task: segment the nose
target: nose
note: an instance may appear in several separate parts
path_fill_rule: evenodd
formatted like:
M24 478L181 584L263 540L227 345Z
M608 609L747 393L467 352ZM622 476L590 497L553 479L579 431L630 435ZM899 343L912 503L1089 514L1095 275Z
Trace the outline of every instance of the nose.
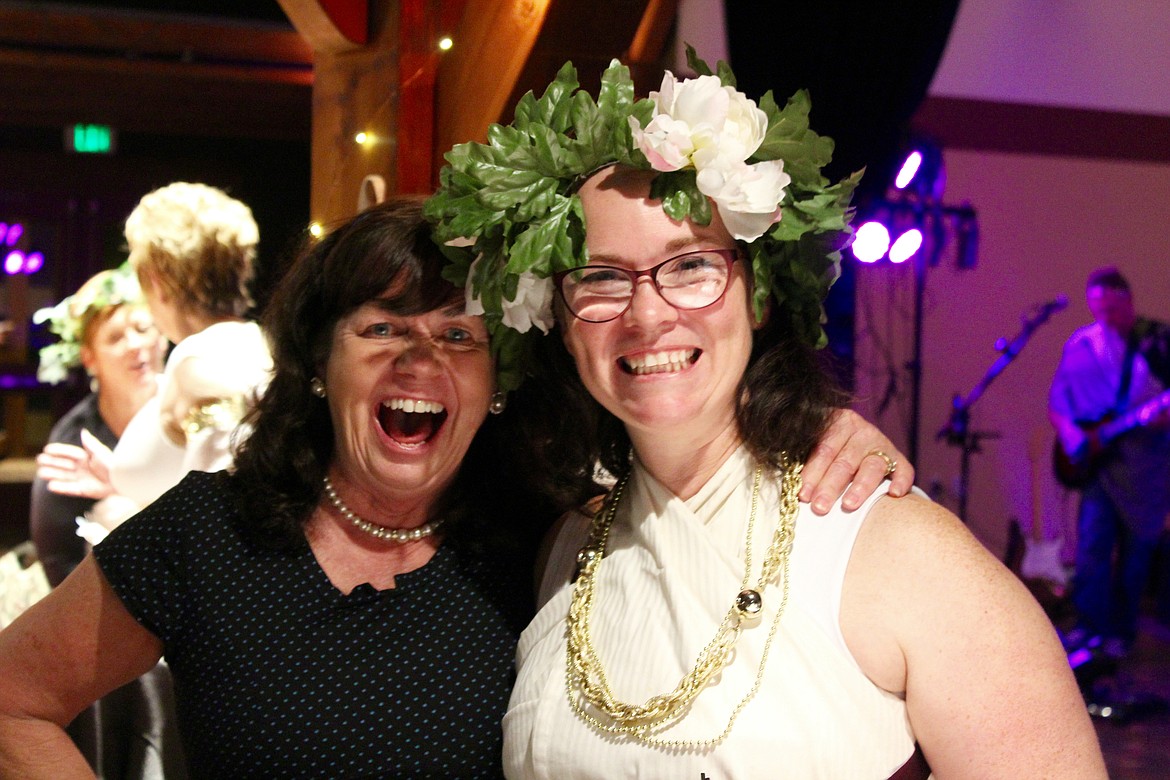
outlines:
M128 350L132 352L144 350L150 346L150 336L146 333L133 329L129 329L126 333L125 337Z
M408 338L404 347L395 359L395 368L401 372L413 374L428 373L434 370L438 364L439 352L437 345L429 338L422 336L415 335Z
M643 277L636 281L629 305L622 318L628 325L645 330L653 330L665 324L674 322L678 317L677 309L665 300L655 286L651 279Z

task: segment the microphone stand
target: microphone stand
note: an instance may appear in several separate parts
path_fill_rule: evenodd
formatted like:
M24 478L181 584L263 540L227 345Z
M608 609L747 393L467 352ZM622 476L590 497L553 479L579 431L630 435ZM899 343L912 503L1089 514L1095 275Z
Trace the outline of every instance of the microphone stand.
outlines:
M1003 338L998 339L995 346L1000 355L966 397L956 393L952 401L952 411L949 421L939 432L936 438L946 438L948 443L961 447L960 483L959 492L959 518L966 524L970 473L970 455L980 451L980 443L983 439L998 438L1002 435L997 432L970 430L970 410L979 399L993 380L1018 356L1036 329L1054 313L1068 306L1068 298L1062 294L1056 299L1037 308L1031 317L1024 315L1021 332L1009 343Z

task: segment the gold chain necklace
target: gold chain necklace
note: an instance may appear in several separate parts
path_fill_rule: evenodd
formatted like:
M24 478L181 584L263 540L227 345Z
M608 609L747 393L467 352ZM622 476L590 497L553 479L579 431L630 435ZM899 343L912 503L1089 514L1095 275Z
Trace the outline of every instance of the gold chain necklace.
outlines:
M741 588L713 638L700 653L693 669L684 676L673 692L652 697L640 705L619 701L613 694L590 635L589 622L595 600L596 574L604 557L609 534L630 474L622 478L592 520L589 543L578 553L578 574L567 618L567 692L571 706L583 720L598 731L625 735L651 746L681 749L702 749L717 746L728 736L739 714L758 692L771 646L788 599L788 565L798 510L801 464L789 465L785 457L782 461L780 518L755 588L748 588L752 566L752 539L763 466L755 468L745 553L745 572ZM763 648L754 684L733 710L723 732L709 740L669 740L656 736L684 718L695 698L729 662L743 627L754 624L763 612L762 591L778 574L781 580L780 602ZM606 717L606 721L586 711L580 697Z

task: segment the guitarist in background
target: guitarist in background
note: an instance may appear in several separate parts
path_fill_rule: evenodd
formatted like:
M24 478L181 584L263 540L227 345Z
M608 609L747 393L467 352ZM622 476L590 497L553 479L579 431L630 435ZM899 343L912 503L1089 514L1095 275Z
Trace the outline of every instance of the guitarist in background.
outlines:
M1078 625L1064 638L1069 651L1088 646L1097 647L1117 661L1126 656L1135 638L1140 600L1149 579L1151 564L1170 506L1170 415L1159 397L1170 398L1170 325L1136 316L1130 286L1117 267L1093 270L1086 283L1087 305L1095 321L1077 330L1067 341L1049 393L1049 417L1057 433L1057 445L1070 462L1092 467L1082 487L1072 599L1078 613ZM1125 433L1112 432L1107 445L1094 432L1101 424L1138 409Z

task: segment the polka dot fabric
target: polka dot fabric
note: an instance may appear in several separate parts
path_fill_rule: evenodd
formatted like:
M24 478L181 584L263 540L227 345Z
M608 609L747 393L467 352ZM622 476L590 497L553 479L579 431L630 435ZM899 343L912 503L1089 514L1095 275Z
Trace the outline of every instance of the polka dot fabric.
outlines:
M130 612L162 640L175 679L180 729L193 776L213 778L266 777L500 777L501 721L514 679L512 655L525 615L527 572L497 571L445 544L423 569L396 577L396 589L380 591L363 584L346 596L333 587L309 550L294 554L258 549L240 537L227 474L194 473L113 534L94 551L101 569Z

